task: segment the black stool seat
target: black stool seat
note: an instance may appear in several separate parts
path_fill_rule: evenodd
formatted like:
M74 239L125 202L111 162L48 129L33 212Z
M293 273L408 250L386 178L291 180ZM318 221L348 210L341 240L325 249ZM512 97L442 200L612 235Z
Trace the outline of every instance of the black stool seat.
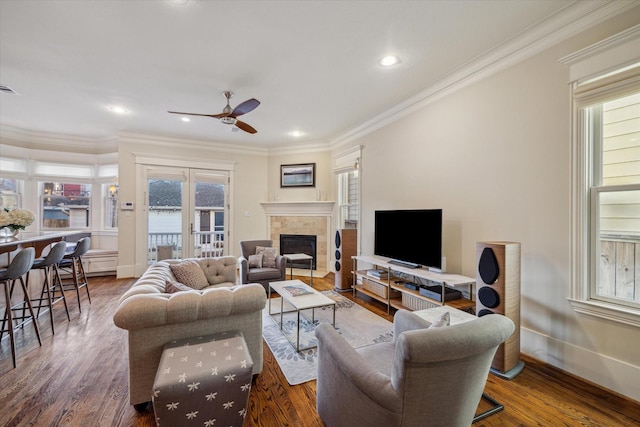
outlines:
M60 241L52 245L49 252L45 257L36 259L31 267L31 271L36 270L43 270L44 276L44 280L41 293L39 298L31 298L32 303L37 310L36 315L39 316L41 308L48 307L52 333L55 334L53 315L53 305L62 300L64 304L68 320L70 320L69 312L59 272L58 264L61 262L65 254L66 246L66 242ZM27 274L27 287L29 287L29 277L30 271ZM55 294L59 291L59 295Z
M36 318L31 303L26 285L23 277L31 268L33 264L35 256L35 248L25 248L18 253L6 268L0 270L0 280L3 284L6 303L0 334L0 340L5 332L9 332L12 354L13 366L16 367L16 352L14 336L14 329L18 328L25 324L28 320L31 320L35 330L39 344L42 345ZM16 279L19 280L24 294L23 301L12 305L11 299ZM22 311L22 315L14 316L14 311ZM29 314L25 314L25 306L28 310Z

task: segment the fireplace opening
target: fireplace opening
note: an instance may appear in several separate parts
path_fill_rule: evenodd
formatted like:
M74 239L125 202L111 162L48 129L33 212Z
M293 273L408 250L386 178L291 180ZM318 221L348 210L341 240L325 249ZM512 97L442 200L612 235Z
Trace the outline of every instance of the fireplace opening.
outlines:
M313 257L312 264L312 268L316 270L316 262L317 256L316 252L317 240L317 236L313 235L304 235L280 234L280 254L288 254L301 253L309 255ZM290 264L293 268L309 269L309 261L295 261Z

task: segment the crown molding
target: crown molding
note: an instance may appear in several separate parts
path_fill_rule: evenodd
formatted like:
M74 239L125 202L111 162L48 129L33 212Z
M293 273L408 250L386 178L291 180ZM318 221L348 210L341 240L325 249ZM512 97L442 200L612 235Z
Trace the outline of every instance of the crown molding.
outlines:
M20 146L31 149L36 149L91 154L104 154L118 152L118 142L116 137L98 138L83 137L75 135L57 134L33 131L19 128L3 124L0 124L0 142L7 144L11 141L20 143Z
M318 142L306 142L298 144L292 144L273 147L265 147L256 145L229 143L223 143L212 141L163 136L159 136L144 134L122 133L118 137L120 142L125 143L134 143L152 145L156 146L161 145L169 147L174 147L181 144L191 147L195 146L201 149L238 154L262 156L292 154L298 154L329 151L328 143Z
M477 57L446 77L406 100L362 123L330 141L330 146L334 149L363 137L396 121L452 93L522 61L619 14L638 6L638 2L633 0L603 0L594 2L576 1L497 47Z
M126 133L119 133L116 137L100 138L81 137L73 135L46 133L41 133L0 124L0 143L11 145L9 141L15 141L23 148L90 154L100 154L117 153L119 143L134 143L142 145L173 147L184 145L209 151L224 152L235 154L266 156L271 155L300 154L329 151L329 143L310 141L273 147L264 147L255 145L222 143L213 141L145 134Z
M197 148L202 150L220 152L239 154L264 156L268 155L268 150L263 147L249 145L243 144L244 145L217 142L213 141L164 136L143 134L125 133L120 133L118 137L119 143L133 143L143 145L173 147L180 145L188 146L191 148Z
M269 147L268 150L269 155L281 155L304 154L324 152L330 151L330 145L326 142L320 142L309 141L293 144L284 145L273 147Z

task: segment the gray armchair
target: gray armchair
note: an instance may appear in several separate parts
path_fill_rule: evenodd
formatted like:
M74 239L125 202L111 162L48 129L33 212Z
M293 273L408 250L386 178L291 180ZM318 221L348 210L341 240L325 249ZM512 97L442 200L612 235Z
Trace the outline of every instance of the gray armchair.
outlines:
M514 324L509 318L499 315L487 315L462 324L428 329L428 322L405 310L399 310L394 317L394 342L376 344L354 350L330 324L322 324L317 327L318 352L317 407L318 414L328 427L353 426L420 426L467 427L471 425L483 392L492 361L498 346L514 332Z
M240 241L242 255L239 259L240 271L240 280L242 284L251 283L261 283L267 290L269 282L286 280L286 259L278 254L275 259L275 267L265 266L254 268L249 267L249 259L251 255L255 255L257 246L266 247L273 247L273 240L251 240L249 241Z

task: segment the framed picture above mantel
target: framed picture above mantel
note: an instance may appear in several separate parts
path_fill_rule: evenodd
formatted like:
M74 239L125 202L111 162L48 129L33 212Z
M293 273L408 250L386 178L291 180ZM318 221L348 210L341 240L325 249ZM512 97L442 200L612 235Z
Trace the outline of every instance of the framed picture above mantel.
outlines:
M293 164L281 165L281 188L296 187L315 187L315 163L303 163L301 164Z

